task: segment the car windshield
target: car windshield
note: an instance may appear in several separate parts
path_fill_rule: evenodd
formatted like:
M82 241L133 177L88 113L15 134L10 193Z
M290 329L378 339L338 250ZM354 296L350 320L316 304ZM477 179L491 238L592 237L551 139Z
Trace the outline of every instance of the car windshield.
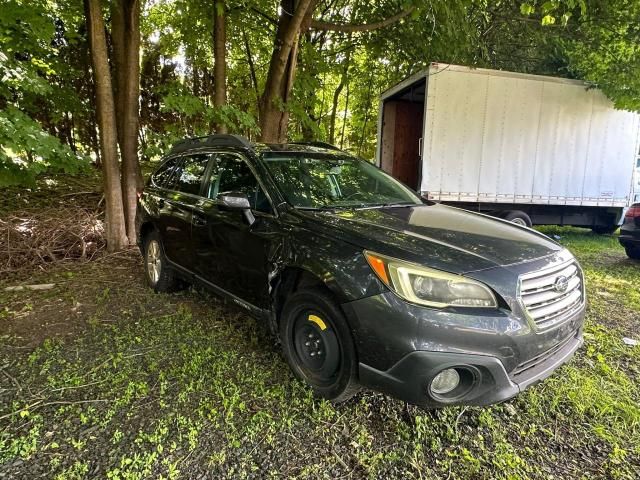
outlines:
M420 198L412 191L382 171L367 162L351 157L341 157L303 153L266 153L263 159L287 201L295 207L310 209L359 208L381 206L406 205L422 204Z

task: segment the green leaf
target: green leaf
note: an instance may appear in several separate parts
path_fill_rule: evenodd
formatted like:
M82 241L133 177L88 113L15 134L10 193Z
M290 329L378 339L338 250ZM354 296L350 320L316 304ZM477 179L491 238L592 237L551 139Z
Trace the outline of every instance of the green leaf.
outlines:
M555 24L556 20L554 16L547 14L542 18L541 23L544 26L552 25Z
M520 13L526 16L533 14L535 11L535 7L528 3L522 3L520 6Z

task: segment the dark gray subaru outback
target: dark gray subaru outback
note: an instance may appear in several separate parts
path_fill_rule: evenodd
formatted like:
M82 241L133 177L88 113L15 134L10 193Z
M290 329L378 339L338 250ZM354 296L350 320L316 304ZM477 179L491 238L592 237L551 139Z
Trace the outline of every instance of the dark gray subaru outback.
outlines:
M570 252L538 232L501 220L425 201L408 188L370 164L324 144L257 145L233 135L215 135L178 142L154 174L139 199L137 225L148 284L157 291L170 291L185 281L201 283L264 320L278 337L293 372L323 397L337 401L348 399L362 385L426 407L460 404L485 405L506 400L544 378L569 359L581 344L586 295L581 268Z

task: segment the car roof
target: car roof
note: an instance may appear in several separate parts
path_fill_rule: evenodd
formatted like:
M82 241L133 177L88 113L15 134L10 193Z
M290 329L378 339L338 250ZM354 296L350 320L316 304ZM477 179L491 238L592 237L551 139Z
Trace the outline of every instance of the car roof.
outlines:
M261 143L255 144L255 150L260 153L274 152L281 153L287 152L325 154L333 155L340 154L347 155L347 152L342 151L335 146L321 142L291 142L293 143L270 144L263 144Z
M174 144L167 155L173 155L209 147L231 147L251 150L257 153L276 152L290 152L303 153L305 152L317 154L334 155L339 154L348 155L348 153L341 150L337 147L328 143L316 141L306 142L274 143L266 143L252 142L244 137L237 135L217 134L199 137L187 138Z

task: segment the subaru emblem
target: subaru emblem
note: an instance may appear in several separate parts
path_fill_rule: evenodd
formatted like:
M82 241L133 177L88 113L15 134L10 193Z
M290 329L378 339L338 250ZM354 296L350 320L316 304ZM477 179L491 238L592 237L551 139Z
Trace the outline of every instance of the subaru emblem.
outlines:
M569 283L569 282L566 276L560 276L558 277L557 277L554 284L554 288L557 292L562 293L563 293L568 289Z

